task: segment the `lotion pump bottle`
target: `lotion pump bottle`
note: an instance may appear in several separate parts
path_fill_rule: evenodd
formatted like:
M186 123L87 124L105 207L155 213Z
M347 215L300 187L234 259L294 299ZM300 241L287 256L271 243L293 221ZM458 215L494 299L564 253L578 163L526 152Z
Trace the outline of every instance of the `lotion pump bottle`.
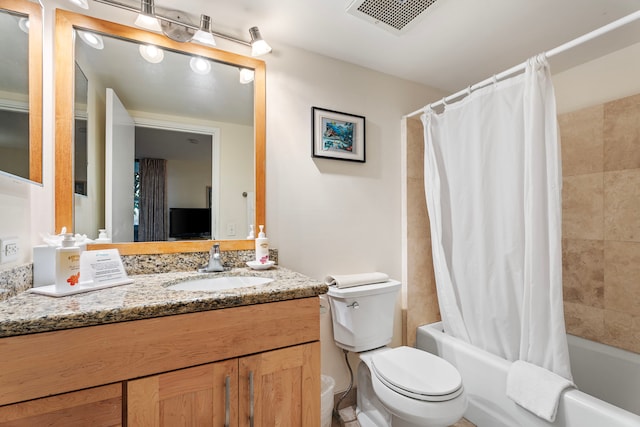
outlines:
M62 241L62 246L56 249L56 280L55 285L57 290L67 290L78 284L80 279L80 248L75 245L75 241L72 234L66 232Z
M98 237L95 241L95 243L111 243L111 238L109 238L107 234L106 229L99 229L99 233Z
M267 263L269 260L269 244L268 239L265 234L263 230L265 225L259 225L259 232L258 236L255 240L255 245L256 261L257 261L263 264Z

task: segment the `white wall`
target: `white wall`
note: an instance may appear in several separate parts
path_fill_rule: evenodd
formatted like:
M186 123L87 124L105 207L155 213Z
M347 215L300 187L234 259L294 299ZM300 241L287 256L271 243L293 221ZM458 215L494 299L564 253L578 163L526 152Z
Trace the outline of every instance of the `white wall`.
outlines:
M247 214L247 198L242 195L245 191L248 194L255 191L254 158L254 136L253 127L228 124L221 128L220 167L220 206L224 207L219 211L218 238L225 239L244 239L249 233ZM235 229L235 235L228 235L230 223ZM253 224L256 231L258 229L257 224Z
M560 114L607 102L634 94L640 93L640 42L614 52L565 71L553 75L553 81L556 97L557 109Z
M353 273L367 271L383 271L395 278L401 278L400 121L403 115L441 97L444 93L430 88L287 46L273 44L274 53L266 57L267 69L267 215L266 231L273 247L279 248L281 265L320 280L329 273ZM26 241L38 242L38 231L53 231L53 59L52 50L53 7L59 4L66 9L68 2L55 1L45 2L44 137L45 182L43 187L25 190L15 183L0 187L0 203L11 207L7 215L0 214L0 236L8 228L23 236ZM311 158L311 110L313 106L366 116L366 164ZM325 314L322 323L323 371L338 378L337 390L344 389L347 380L341 354L333 344L329 318ZM394 346L401 343L400 306L398 297ZM246 48L222 41L219 47L248 55ZM113 16L127 16L117 21L130 25L134 15L114 11ZM89 14L97 14L101 7L91 3ZM114 19L101 14L102 19Z
M445 94L440 91L297 49L284 46L274 46L274 53L267 58L267 233L273 246L278 248L280 264L319 280L330 274L345 274L374 271L382 271L397 279L401 279L401 192L400 125L402 116ZM366 116L366 163L311 158L311 106ZM346 389L348 377L342 354L333 343L330 315L326 312L321 318L322 371L337 378L336 391ZM398 297L393 345L401 345L401 311Z
M32 246L41 243L40 233L53 231L54 218L53 161L53 128L54 122L52 77L53 73L53 38L46 35L43 39L43 71L44 75L43 82L43 169L43 184L33 184L0 173L0 237L17 236L20 249L19 259L16 261L0 265L0 269L7 269L32 261ZM54 19L53 14L45 12L43 16L44 34L53 34Z
M34 185L23 180L0 173L0 238L17 237L20 249L19 260L5 264L0 265L0 270L7 268L11 268L30 261L31 255L29 236L31 228L30 220L31 198L30 190Z
M205 158L201 158L196 161L192 160L184 161L186 160L170 159L167 160L167 203L169 207L198 208L206 208L206 187L211 185L211 159Z
M82 196L74 193L74 232L87 235L90 239L98 238L98 230L105 228L105 188L104 184L105 178L105 152L106 86L100 79L90 63L80 62L80 67L88 79L87 90L87 196Z

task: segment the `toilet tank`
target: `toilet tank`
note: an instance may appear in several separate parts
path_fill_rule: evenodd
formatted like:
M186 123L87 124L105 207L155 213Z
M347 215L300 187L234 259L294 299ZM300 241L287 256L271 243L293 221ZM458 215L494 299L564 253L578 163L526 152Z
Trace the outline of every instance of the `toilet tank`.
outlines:
M327 294L330 302L332 315L334 340L339 347L356 352L365 351L381 347L389 343L393 337L394 314L396 299L401 283L393 280L381 283L343 288L338 288L334 286L330 286Z

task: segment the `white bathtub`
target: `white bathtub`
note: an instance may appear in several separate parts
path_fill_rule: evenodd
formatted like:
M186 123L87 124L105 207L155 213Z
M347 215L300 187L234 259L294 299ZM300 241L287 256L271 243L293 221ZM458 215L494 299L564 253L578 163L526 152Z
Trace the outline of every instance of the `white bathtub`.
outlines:
M442 333L441 322L419 327L417 331L417 347L442 357L455 365L462 375L464 386L469 398L469 407L464 417L479 427L546 427L550 426L573 427L640 427L640 359L640 355L613 348L569 335L570 351L574 381L580 390L572 389L563 393L555 422L550 423L535 416L517 405L506 396L506 380L510 362Z

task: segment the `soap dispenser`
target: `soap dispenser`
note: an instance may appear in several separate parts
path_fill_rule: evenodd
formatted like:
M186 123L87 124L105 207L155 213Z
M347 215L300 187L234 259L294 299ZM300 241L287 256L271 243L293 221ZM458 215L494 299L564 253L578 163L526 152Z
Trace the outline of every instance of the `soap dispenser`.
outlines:
M99 230L98 238L94 241L95 243L104 244L112 243L111 238L109 238L106 229L99 229L98 232Z
M56 279L55 286L57 290L66 290L78 284L80 279L80 248L75 245L75 241L71 233L65 233L63 238L61 247L56 248Z
M265 234L264 229L264 225L259 225L259 232L258 236L255 240L255 248L256 260L262 264L266 264L269 260L269 243L268 239Z

